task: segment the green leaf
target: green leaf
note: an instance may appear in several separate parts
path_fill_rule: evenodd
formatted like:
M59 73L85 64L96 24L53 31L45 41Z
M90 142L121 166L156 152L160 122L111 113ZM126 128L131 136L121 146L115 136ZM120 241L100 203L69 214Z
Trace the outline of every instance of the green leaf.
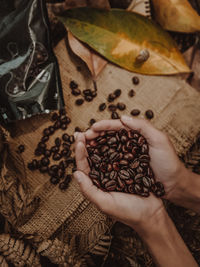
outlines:
M118 9L113 9L109 11L89 8L79 8L75 9L67 10L64 17L60 18L65 25L77 38L86 43L92 48L98 52L103 56L112 62L128 70L135 72L146 74L160 75L163 74L172 74L190 72L190 71L176 45L170 36L159 26L145 17L142 16L136 13ZM138 56L141 52L141 51L149 54L149 58L145 61L138 60Z

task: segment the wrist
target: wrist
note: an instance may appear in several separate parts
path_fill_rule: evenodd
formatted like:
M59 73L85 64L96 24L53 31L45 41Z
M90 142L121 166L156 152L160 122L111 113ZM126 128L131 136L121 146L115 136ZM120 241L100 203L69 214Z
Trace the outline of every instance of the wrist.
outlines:
M186 168L184 167L179 173L176 186L168 193L166 198L171 201L178 205L191 209L196 210L194 211L200 212L200 176L192 172Z

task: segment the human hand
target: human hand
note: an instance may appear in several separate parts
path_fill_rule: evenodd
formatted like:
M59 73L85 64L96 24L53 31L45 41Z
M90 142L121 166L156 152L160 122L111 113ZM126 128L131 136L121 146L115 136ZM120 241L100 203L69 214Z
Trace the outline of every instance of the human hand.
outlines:
M91 140L98 136L102 131L110 129L114 130L118 130L124 127L119 120L110 120L108 121L104 121L97 123L95 127L101 127L101 130L94 130L93 131L93 127L85 133L78 133L76 137L75 152L77 167L78 171L74 173L74 176L80 185L80 189L85 196L92 202L101 210L105 213L119 221L120 221L132 227L139 232L145 228L150 226L151 222L153 223L156 218L161 215L164 209L162 201L152 194L147 198L149 199L138 196L125 193L115 192L104 192L96 187L88 176L90 170L87 159L86 140Z

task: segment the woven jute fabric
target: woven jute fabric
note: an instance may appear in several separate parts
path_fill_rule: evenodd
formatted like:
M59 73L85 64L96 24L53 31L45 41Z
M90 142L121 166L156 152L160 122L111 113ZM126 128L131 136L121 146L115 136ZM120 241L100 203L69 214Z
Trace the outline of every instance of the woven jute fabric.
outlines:
M71 95L69 86L70 80L75 80L78 84L81 90L94 87L91 76L85 64L70 51L64 40L58 44L55 50L59 63L67 112L72 121L67 131L69 134L73 134L75 126L78 126L84 130L88 128L88 123L91 118L98 120L105 119L110 119L110 112L106 110L102 112L97 111L100 103L106 102L108 94L118 88L122 89L122 95L118 101L123 102L127 105L127 109L119 114L129 115L132 108L137 108L141 110L140 118L144 117L146 109L152 109L154 113L154 118L152 122L155 126L168 134L174 145L178 154L185 154L194 141L200 130L200 94L183 80L178 76L171 76L167 77L157 76L146 76L137 74L140 80L139 86L133 85L132 81L132 77L137 75L122 69L112 64L108 64L101 73L97 80L98 95L91 103L84 103L81 107L74 104L76 97ZM29 186L33 191L37 188L39 196L41 200L40 205L30 220L25 224L17 229L25 234L36 233L40 235L44 238L52 238L61 235L61 231L64 232L64 238L67 234L79 236L81 241L79 245L80 250L89 251L91 242L97 242L99 236L103 234L111 225L111 221L87 200L81 194L75 181L73 180L68 188L65 192L61 192L58 187L50 184L48 175L37 172L32 172L27 169L27 178ZM24 143L26 147L23 157L26 165L31 159L35 148L42 134L43 129L51 124L50 120L50 116L42 116L34 117L28 120L17 123L12 130L12 134L15 140L20 143ZM128 91L133 88L136 94L132 99L128 95ZM92 241L89 235L95 228L95 234ZM59 136L63 133L60 129L55 136ZM49 141L49 145L53 145L53 138ZM77 66L80 67L78 72Z

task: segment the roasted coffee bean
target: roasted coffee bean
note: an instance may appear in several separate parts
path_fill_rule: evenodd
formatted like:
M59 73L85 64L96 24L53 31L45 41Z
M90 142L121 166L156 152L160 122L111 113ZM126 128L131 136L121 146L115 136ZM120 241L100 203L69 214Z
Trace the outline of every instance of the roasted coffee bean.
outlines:
M119 119L120 118L117 112L112 112L111 117L113 119Z
M52 150L46 149L44 152L44 156L46 157L50 157L52 152L50 151Z
M96 121L96 120L92 118L89 122L89 125L92 126Z
M46 142L49 140L49 136L47 134L45 137L44 135L41 139L41 142L45 143Z
M115 100L116 96L114 93L112 93L108 95L108 100L107 98L108 102L113 102Z
M59 184L59 189L62 190L66 190L68 188L69 184L70 183L62 182Z
M53 113L51 117L52 122L53 121L56 121L59 117L57 113Z
M143 177L142 180L143 185L147 188L150 188L151 186L151 179L147 177Z
M64 117L60 119L62 125L63 124L69 124L69 120L67 116L64 116Z
M138 116L140 114L140 110L138 109L134 109L129 113L133 116Z
M63 142L62 145L63 149L71 150L70 149L71 144L67 142Z
M116 137L112 137L110 138L109 138L107 142L109 146L110 145L118 143L117 142L117 141Z
M70 164L75 163L75 159L71 157L70 157L66 159L66 163Z
M77 126L74 128L74 132L82 132L81 128Z
M112 166L113 168L113 170L118 171L120 170L119 163L117 162L113 162Z
M55 140L55 144L58 148L61 144L61 140L58 136Z
M117 104L117 108L122 111L126 109L126 105L124 103L120 102L118 103Z
M28 169L32 171L35 170L33 166L32 162L29 162L27 165Z
M75 139L73 135L70 135L68 140L70 144L73 144L75 141Z
M158 189L162 191L163 189L164 191L164 187L162 183L160 182L156 182L155 184L157 188Z
M50 151L53 153L55 153L59 151L59 147L55 146L51 147Z
M114 153L110 154L109 160L112 162L119 160L120 157L118 152L112 152Z
M62 136L62 140L67 142L69 139L69 135L66 133L65 132Z
M57 152L53 154L53 160L56 161L60 160L62 156L61 155L61 154Z
M66 123L62 123L61 126L61 127L62 130L66 130L67 128L67 124Z
M117 105L112 104L108 105L109 112L110 111L116 111L117 107L115 106Z
M23 145L19 145L18 147L18 151L19 153L23 153L25 150L25 146Z
M120 140L122 144L126 144L128 140L128 137L126 135L122 135L120 139Z
M105 186L106 190L110 191L114 191L116 188L116 181L115 180L112 180L108 181L106 184L105 182Z
M122 166L128 166L129 162L127 160L123 159L119 161L119 164Z
M86 100L84 101L91 102L93 99L93 97L89 95L86 95L84 99Z
M43 166L48 166L50 162L48 157L43 157L41 160L42 167Z
M54 134L55 130L53 126L49 126L48 128L50 133L50 135Z
M63 169L59 168L57 172L57 176L60 180L61 179L64 177L64 173Z
M70 92L75 96L77 96L81 94L81 90L77 88L74 89Z
M101 157L100 157L96 154L95 154L90 157L91 161L95 164L101 163Z
M114 91L114 95L117 97L119 97L120 96L122 91L120 90L122 89L117 89Z
M135 95L135 91L132 89L131 89L128 94L129 97L133 97Z
M92 91L91 94L91 95L94 99L97 95L97 92L96 91Z
M78 88L78 84L73 80L72 80L69 85L71 89L75 89Z
M86 96L91 96L91 92L92 94L91 89L85 89L84 91L83 89L83 94Z
M147 144L143 144L141 148L141 153L143 154L147 154L149 150L149 149Z
M70 156L69 153L70 155L69 150L65 149L64 149L60 151L62 152L60 152L62 156L62 157L66 157Z
M59 120L55 122L53 127L54 127L55 130L60 128L61 126L61 121Z
M38 148L41 149L46 149L46 144L42 142L39 142L38 144Z
M147 110L145 113L146 118L150 120L151 119L154 117L154 114L152 110Z
M48 166L41 166L39 169L39 170L41 173L45 173L48 172Z
M165 192L161 190L157 190L156 189L155 194L157 197L161 197L164 196Z
M134 85L138 85L139 83L140 82L138 77L136 76L135 75L132 79L132 81Z
M110 175L110 179L114 179L115 180L116 179L118 175L117 171L113 170L114 171L111 171ZM112 167L112 166L111 165L111 167Z
M98 144L98 145L102 145L106 144L107 140L106 138L102 138L102 136L100 140L97 140Z
M120 170L118 174L120 178L120 179L125 180L126 179L130 179L130 175L128 171L124 170Z
M49 128L45 128L43 131L43 135L45 136L49 136L50 135L50 131Z
M53 175L50 179L50 182L55 185L59 183L59 178L54 176Z
M106 103L103 103L99 105L99 111L104 111L106 108Z
M43 151L39 148L36 148L34 152L35 156L41 156Z
M125 153L124 155L124 159L128 161L132 161L134 158L133 154L131 153Z
M141 185L139 184L134 184L134 190L136 194L140 195L142 193L143 189Z
M111 131L107 131L106 134L108 136L115 136L116 135L116 131L115 131L109 130Z
M59 110L59 115L61 116L65 116L66 114L66 110L63 108Z
M66 123L67 125L71 123L71 119L70 118L66 116L65 119L66 117Z
M100 178L100 173L97 171L93 170L89 172L89 177L93 179L98 179L99 176Z
M83 104L84 103L84 99L80 98L76 100L75 103L75 104L79 106Z

